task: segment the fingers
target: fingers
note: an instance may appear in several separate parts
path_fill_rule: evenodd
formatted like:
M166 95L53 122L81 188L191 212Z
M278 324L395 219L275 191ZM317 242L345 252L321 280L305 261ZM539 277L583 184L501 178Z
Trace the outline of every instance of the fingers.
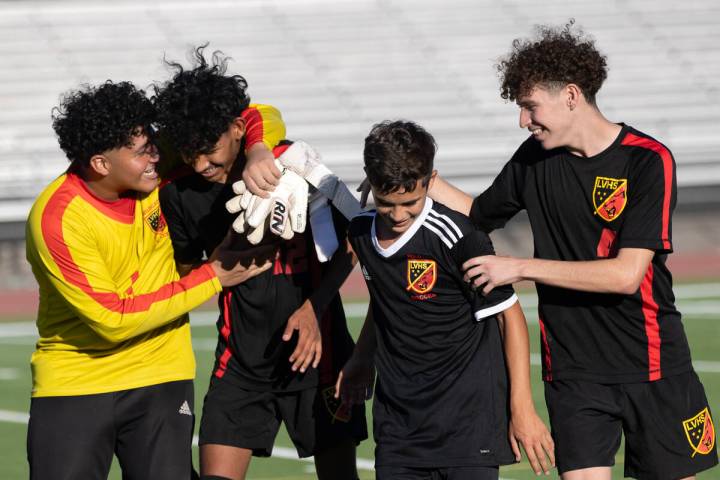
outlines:
M363 209L366 207L369 196L371 189L369 181L366 177L360 184L356 190L356 191L361 193L360 200L360 204Z
M520 462L522 457L519 445L514 435L510 435L509 438L512 450L515 457L515 462Z
M339 399L341 395L342 386L343 382L343 377L344 375L342 370L341 370L338 376L338 378L335 385L335 389L334 398Z

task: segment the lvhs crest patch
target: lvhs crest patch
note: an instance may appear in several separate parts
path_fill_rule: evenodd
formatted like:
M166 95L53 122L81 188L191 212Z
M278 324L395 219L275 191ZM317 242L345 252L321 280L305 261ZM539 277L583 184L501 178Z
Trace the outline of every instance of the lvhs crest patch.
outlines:
M606 221L610 222L618 218L624 209L627 203L627 179L619 179L596 176L593 192L593 202L596 214Z
M694 457L696 454L707 455L713 450L715 439L714 425L707 407L691 418L683 421L683 425L686 436L693 450L691 457Z
M415 292L419 294L425 294L431 291L437 280L437 268L435 260L417 259L408 259L407 277L408 283L406 290Z
M155 204L144 216L145 221L156 234L161 235L167 235L168 233L167 224L161 211L159 204Z

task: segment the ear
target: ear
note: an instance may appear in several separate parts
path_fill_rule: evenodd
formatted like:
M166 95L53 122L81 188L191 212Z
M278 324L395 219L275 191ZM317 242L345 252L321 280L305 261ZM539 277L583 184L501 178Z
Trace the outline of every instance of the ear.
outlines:
M437 173L438 173L436 169L433 169L427 185L427 191L429 191L432 187L436 178L437 178Z
M231 133L232 139L239 142L245 134L246 130L246 122L244 118L240 117L235 117L231 123L229 129Z
M89 161L89 169L93 171L99 175L105 177L110 173L111 163L107 157L103 154L95 154Z
M565 86L566 98L566 103L569 109L573 110L577 107L579 103L583 98L582 91L579 86L573 83L571 83Z

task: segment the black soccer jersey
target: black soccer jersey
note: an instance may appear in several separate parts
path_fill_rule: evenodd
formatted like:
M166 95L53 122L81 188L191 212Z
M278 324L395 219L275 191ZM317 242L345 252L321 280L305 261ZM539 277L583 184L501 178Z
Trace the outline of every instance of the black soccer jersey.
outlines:
M311 232L309 227L304 234L296 234L290 241L282 241L280 255L271 269L237 286L224 289L219 298L220 315L217 324L219 334L213 375L224 378L248 390L263 391L292 391L333 383L339 370L352 352L353 343L346 326L346 321L339 294L335 297L320 320L323 348L323 355L318 369L308 369L305 374L291 371L289 359L297 341L285 342L281 338L289 317L311 294L320 283L324 266L318 261ZM169 228L176 259L180 263L191 264L210 254L225 236L234 218L225 208L225 203L233 194L231 185L208 182L199 175L193 173L166 184L160 191L161 206ZM347 222L337 211L332 212L341 245L347 228Z
M422 212L407 231L387 249L381 247L376 239L374 211L362 214L351 221L349 238L359 259L370 294L377 339L376 363L378 376L373 411L377 466L387 465L433 467L507 464L513 461L507 437L507 380L500 334L494 315L509 307L518 300L510 286L498 288L485 298L463 282L460 265L470 257L494 253L488 236L475 229L468 218L428 198Z
M670 152L663 144L624 124L617 140L603 152L591 158L574 156L564 149L544 150L532 136L524 142L490 187L474 200L470 217L486 231L500 227L522 208L527 210L534 238L535 257L549 260L584 261L614 257L620 248L641 248L654 250L655 254L638 291L631 295L589 293L537 284L544 379L577 379L608 383L650 381L691 370L691 363L688 345L679 314L674 305L671 276L665 264L667 254L672 252L671 233L671 216L676 200L675 162Z

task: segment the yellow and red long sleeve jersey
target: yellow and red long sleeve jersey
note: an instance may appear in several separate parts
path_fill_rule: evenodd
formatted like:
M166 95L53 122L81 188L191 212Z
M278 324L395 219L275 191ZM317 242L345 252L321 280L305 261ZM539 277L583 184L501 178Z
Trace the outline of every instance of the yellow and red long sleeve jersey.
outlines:
M161 212L157 189L150 194L108 202L95 197L78 176L68 173L59 177L42 192L32 207L27 223L26 242L27 257L39 285L40 299L37 321L39 339L31 360L34 397L79 395L111 392L168 382L195 378L195 369L187 313L223 289L210 266L204 265L180 279L176 269L167 225Z

